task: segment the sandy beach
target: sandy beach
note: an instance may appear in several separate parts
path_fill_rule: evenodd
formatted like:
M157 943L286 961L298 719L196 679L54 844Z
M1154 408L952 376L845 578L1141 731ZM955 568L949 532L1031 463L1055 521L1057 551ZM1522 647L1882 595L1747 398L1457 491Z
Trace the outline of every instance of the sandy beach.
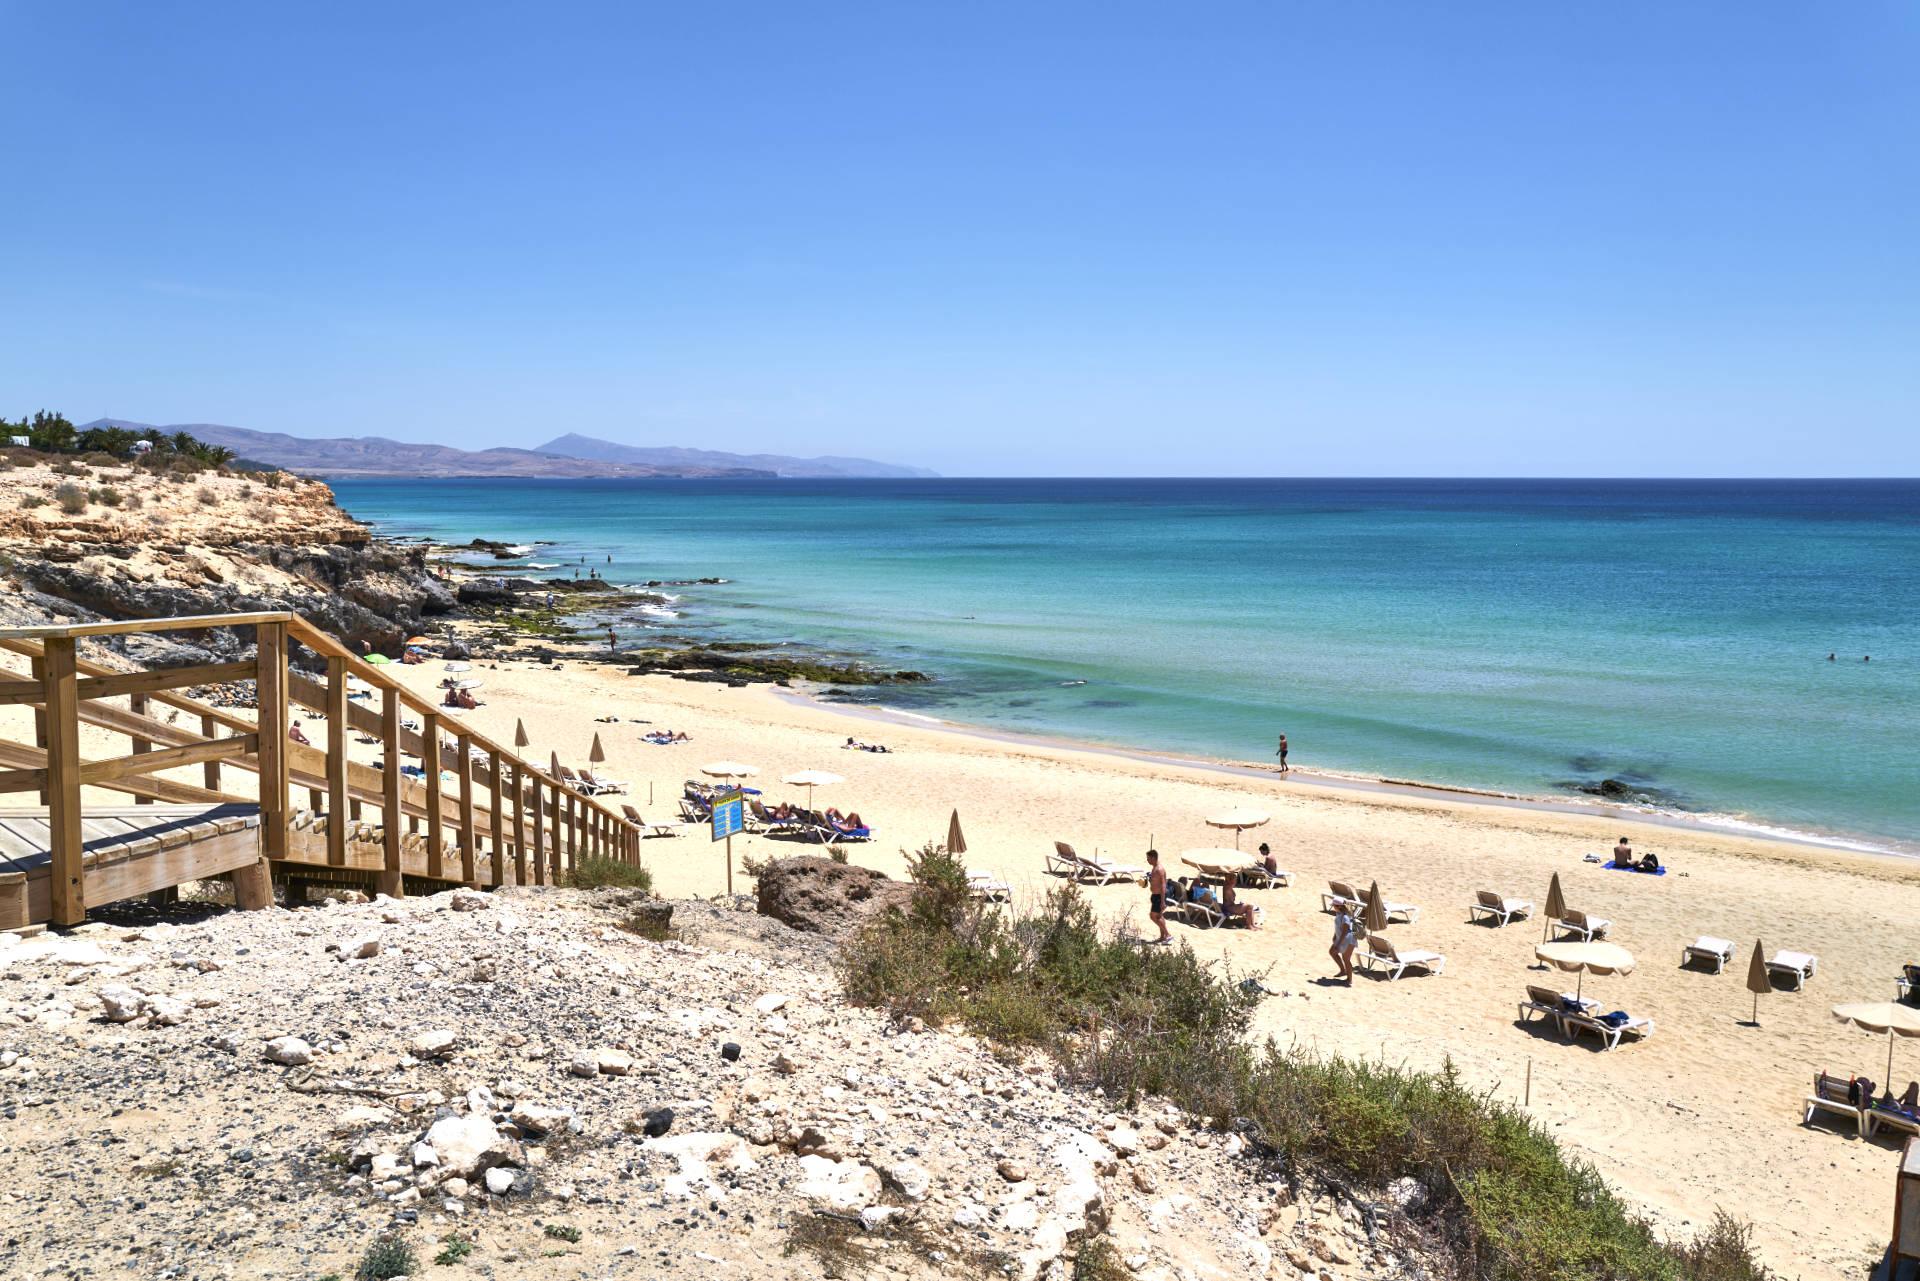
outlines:
M859 812L877 833L849 856L898 877L907 851L943 837L953 808L962 814L970 866L997 874L1030 900L1060 882L1043 870L1053 840L1135 864L1153 841L1181 872L1180 850L1233 843L1200 816L1234 804L1267 810L1273 821L1243 838L1249 849L1266 839L1295 878L1292 888L1248 892L1267 912L1260 931L1174 929L1179 939L1274 988L1256 1019L1259 1032L1322 1051L1435 1068L1450 1060L1473 1086L1521 1104L1668 1230L1688 1236L1722 1208L1751 1220L1765 1261L1786 1277L1863 1276L1884 1245L1898 1148L1799 1120L1813 1072L1885 1074L1886 1042L1833 1021L1833 1003L1891 999L1908 923L1920 915L1920 865L1897 859L1468 799L1377 793L1058 745L1014 742L923 724L878 725L768 686L733 688L565 662L474 664L484 705L467 716L481 730L510 741L516 719L525 720L533 758L583 763L598 731L613 775L650 820L674 819L682 784L710 760L751 762L769 799L805 799L778 777L808 768L845 776L815 801ZM1586 980L1587 995L1657 1022L1652 1039L1607 1052L1516 1019L1525 986L1559 977L1532 966L1539 925L1469 925L1465 907L1480 887L1541 904L1557 870L1570 906L1614 921L1611 937L1637 956L1633 975ZM1379 883L1387 897L1420 906L1419 922L1389 929L1395 942L1445 954L1443 975L1335 983L1320 893L1329 878ZM709 896L727 887L723 848L696 827L644 844L659 894ZM1756 937L1768 948L1816 953L1819 971L1802 992L1763 996L1756 1028L1742 978ZM1581 861L1625 832L1672 869L1656 879ZM1119 884L1088 891L1103 915L1147 935L1145 891ZM1702 933L1736 940L1738 960L1719 976L1679 966L1682 947ZM804 851L795 840L736 837L735 863ZM385 670L430 697L444 674L439 661ZM1895 1087L1920 1074L1920 1048L1895 1046ZM665 748L639 736L663 727L693 740ZM890 745L886 755L843 749L849 735ZM736 865L735 889L752 885ZM326 724L306 727L323 744Z
M1884 1245L1897 1148L1798 1121L1813 1072L1884 1074L1886 1043L1833 1021L1831 1004L1892 997L1906 923L1920 913L1920 868L1902 861L1602 818L1459 801L1365 794L1288 779L1241 777L1060 747L1008 743L925 726L885 726L786 698L771 687L728 688L569 663L479 666L486 705L470 716L484 730L505 735L523 717L538 755L580 762L597 730L610 758L606 767L649 818L672 818L681 786L705 762L728 757L757 765L768 797L786 797L780 774L823 769L846 777L816 801L861 812L877 838L849 848L852 859L901 876L904 851L943 837L951 809L960 809L973 867L994 872L1033 898L1055 883L1042 864L1053 839L1136 864L1152 839L1165 854L1224 842L1199 816L1228 804L1250 804L1274 815L1245 842L1270 841L1295 885L1249 895L1268 910L1261 931L1174 929L1181 940L1284 993L1264 1002L1257 1027L1283 1041L1432 1068L1450 1059L1472 1084L1519 1104L1529 1088L1531 1113L1670 1230L1689 1234L1721 1207L1752 1220L1766 1261L1788 1277L1860 1276ZM1527 982L1553 982L1532 960L1540 927L1468 925L1464 908L1478 887L1543 903L1552 872L1560 872L1569 906L1613 920L1612 936L1640 961L1632 976L1588 979L1589 996L1657 1021L1652 1039L1607 1053L1515 1019ZM1392 927L1390 938L1447 955L1444 975L1335 984L1319 892L1329 878L1378 882L1389 897L1421 906L1419 923ZM658 890L669 895L715 894L726 886L722 851L701 828L645 845ZM1762 997L1758 1027L1750 1027L1745 962L1754 942L1818 955L1819 970L1803 991ZM1661 878L1625 874L1581 861L1625 831L1673 869ZM1678 966L1682 947L1702 933L1737 940L1739 959L1720 976ZM1145 892L1123 885L1089 891L1103 914L1145 932ZM735 857L773 858L802 848L791 840L735 838ZM441 679L437 664L388 670L425 690ZM662 748L639 739L658 727L689 733L693 742ZM1894 1053L1899 1084L1920 1072L1920 1060L1903 1042ZM893 747L887 755L842 749L848 734Z

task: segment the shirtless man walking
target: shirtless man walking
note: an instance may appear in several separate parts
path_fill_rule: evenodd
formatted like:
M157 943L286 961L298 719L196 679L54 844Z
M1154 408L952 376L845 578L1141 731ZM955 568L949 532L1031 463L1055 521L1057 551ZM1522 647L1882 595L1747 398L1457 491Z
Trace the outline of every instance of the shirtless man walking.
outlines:
M1289 771L1287 759L1289 749L1287 737L1283 734L1279 736L1276 754L1280 762L1280 772L1284 773Z
M1157 851L1149 849L1146 856L1151 870L1149 878L1150 900L1150 918L1159 929L1159 937L1150 945L1170 945L1173 941L1164 919L1167 887L1167 876Z

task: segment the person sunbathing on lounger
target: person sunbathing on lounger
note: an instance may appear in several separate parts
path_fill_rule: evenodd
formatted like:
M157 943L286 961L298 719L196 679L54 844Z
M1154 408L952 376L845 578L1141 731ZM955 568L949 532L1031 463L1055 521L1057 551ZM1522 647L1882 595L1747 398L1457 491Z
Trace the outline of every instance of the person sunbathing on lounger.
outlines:
M1258 929L1255 917L1257 909L1254 904L1238 902L1235 886L1235 877L1229 876L1222 879L1222 896L1220 906L1227 922L1230 923L1237 917L1247 929Z
M831 807L824 812L827 819L833 823L842 827L859 828L866 826L856 811L844 814L836 808Z

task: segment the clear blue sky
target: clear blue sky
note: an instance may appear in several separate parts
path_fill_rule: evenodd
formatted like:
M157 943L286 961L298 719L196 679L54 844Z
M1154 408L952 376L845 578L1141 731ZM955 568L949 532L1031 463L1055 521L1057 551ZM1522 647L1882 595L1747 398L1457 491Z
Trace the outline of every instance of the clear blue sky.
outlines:
M481 445L532 445L568 429L630 442L882 457L959 474L1920 475L1920 10L1906 0L1591 3L915 4L279 4L1 3L0 413L28 410Z

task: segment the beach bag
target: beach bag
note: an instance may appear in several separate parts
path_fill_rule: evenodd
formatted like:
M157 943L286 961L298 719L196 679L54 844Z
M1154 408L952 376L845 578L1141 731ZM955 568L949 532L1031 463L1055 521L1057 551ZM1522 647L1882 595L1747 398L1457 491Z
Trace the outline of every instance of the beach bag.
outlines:
M1614 1011L1600 1017L1600 1021L1611 1027L1622 1027L1631 1021L1631 1016L1623 1011Z

